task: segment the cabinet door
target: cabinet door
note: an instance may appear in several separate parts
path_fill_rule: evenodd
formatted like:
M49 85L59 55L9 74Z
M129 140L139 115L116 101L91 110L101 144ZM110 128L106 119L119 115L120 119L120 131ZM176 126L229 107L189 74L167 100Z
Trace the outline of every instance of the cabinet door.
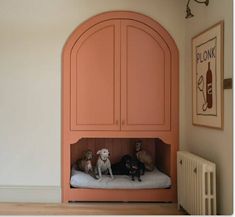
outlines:
M171 55L168 46L162 37L150 27L140 22L132 20L123 20L121 23L121 123L121 130L170 130L170 96L171 74Z
M71 54L71 130L120 130L120 21L116 20L111 20L99 23L86 30L78 39L73 47Z

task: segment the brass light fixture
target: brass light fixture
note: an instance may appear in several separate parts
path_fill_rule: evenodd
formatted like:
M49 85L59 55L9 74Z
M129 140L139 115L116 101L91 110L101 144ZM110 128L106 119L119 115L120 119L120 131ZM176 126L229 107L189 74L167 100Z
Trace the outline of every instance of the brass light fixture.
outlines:
M188 0L186 7L186 14L185 18L187 19L192 17L195 15L193 15L189 6L190 0ZM202 3L206 5L207 7L209 3L209 0L203 0L201 1L197 0L193 0L198 3Z

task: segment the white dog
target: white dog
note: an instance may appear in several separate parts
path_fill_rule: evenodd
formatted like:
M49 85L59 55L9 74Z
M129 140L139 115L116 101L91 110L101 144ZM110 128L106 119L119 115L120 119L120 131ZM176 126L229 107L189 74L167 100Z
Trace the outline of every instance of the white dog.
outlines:
M102 148L104 149L102 149L98 151L97 152L98 155L100 155L97 161L96 167L96 171L97 171L99 176L99 180L103 179L102 178L102 173L104 174L108 174L108 172L113 180L113 176L111 168L111 163L109 159L109 154L110 156L108 149Z

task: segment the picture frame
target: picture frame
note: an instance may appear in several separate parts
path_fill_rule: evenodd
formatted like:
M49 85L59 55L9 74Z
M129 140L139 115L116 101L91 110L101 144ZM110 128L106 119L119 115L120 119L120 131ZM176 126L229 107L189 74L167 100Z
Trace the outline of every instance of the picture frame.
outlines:
M224 65L223 61L224 55L224 40L223 36L224 28L224 22L220 21L211 27L200 33L192 38L192 101L193 99L192 108L192 121L193 125L208 127L212 128L223 129L223 71Z

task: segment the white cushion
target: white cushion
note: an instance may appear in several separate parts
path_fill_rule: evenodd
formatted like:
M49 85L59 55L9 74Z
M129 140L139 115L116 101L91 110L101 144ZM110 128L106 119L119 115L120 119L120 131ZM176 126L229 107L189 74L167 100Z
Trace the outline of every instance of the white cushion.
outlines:
M95 179L89 175L83 172L72 169L72 174L70 182L71 186L75 187L84 188L92 188L113 189L140 189L161 188L167 188L171 186L171 181L170 177L156 169L154 171L150 172L145 172L145 173L141 178L141 182L138 181L137 177L135 177L135 181L132 181L130 176L124 175L114 175L114 179L113 179L108 175L103 175L101 181Z

